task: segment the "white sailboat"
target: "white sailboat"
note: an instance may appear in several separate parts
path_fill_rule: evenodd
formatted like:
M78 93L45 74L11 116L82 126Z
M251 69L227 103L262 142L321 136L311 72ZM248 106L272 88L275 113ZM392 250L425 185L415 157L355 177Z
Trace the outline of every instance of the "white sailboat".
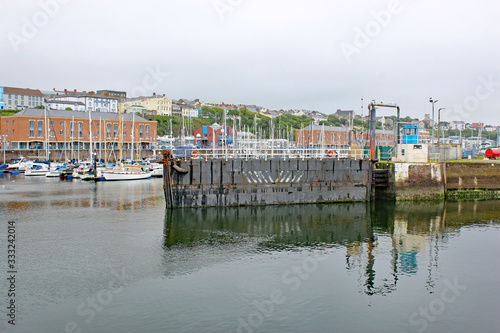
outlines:
M106 181L131 180L135 180L146 179L151 178L151 173L145 171L139 166L131 166L123 167L122 162L122 136L123 134L121 116L121 105L119 108L119 167L112 170L103 172L102 175Z

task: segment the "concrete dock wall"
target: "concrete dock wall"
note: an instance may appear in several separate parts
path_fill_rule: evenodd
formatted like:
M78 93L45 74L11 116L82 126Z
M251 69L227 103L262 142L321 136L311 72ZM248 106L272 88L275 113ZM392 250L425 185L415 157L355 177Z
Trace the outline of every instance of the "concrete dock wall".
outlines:
M385 188L377 188L376 197L386 199L395 199L396 201L419 200L425 200L444 199L445 195L443 163L402 163L390 163L380 164L379 167L389 169L389 185Z
M210 160L196 159L184 161L170 161L170 164L165 164L166 177L164 177L167 207L193 207L283 204L368 201L370 199L371 183L370 164L369 160L337 159L328 158L324 159L276 159L214 159ZM178 171L171 164L176 162Z
M446 174L447 178L446 185L448 190L500 190L500 164L496 163L446 163Z
M378 163L377 168L389 169L389 185L383 188L376 188L376 194L377 198L394 199L397 201L416 200L426 200L443 199L451 195L454 198L468 197L460 191L486 191L484 197L492 197L490 192L494 191L496 192L500 191L500 163L472 163L468 162L460 163L454 162L452 163Z

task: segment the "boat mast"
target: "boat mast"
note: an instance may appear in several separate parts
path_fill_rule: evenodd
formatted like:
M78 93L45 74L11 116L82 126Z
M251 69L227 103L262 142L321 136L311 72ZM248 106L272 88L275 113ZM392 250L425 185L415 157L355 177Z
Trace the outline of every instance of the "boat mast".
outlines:
M92 123L91 114L91 110L88 110L89 116L89 129L90 143L90 147L89 152L90 156L89 160L92 162L94 157L93 156L93 149L92 144L93 146L92 135Z
M121 110L121 103L119 106L119 121L118 125L119 129L119 158L120 172L122 169L122 135L123 131L122 129Z
M134 143L135 125L135 112L132 112L132 116L133 118L131 134L132 138L131 155L131 165L134 159Z

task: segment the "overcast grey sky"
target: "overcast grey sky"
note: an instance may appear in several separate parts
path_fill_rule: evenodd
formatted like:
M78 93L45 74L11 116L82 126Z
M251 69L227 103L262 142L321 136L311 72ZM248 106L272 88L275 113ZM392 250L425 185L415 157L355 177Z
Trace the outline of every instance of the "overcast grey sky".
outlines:
M500 126L500 2L490 0L390 0L386 1L370 0L285 0L141 0L110 1L96 0L0 0L1 61L0 72L0 85L29 88L95 90L102 89L125 90L130 95L157 92L172 98L206 99L232 103L255 104L273 109L303 109L316 110L329 114L340 108L361 112L361 97L364 97L364 113L370 100L398 103L403 114L421 118L432 110L429 96L438 99L435 110L443 106L442 120L480 121ZM392 109L380 110L380 114L392 114Z

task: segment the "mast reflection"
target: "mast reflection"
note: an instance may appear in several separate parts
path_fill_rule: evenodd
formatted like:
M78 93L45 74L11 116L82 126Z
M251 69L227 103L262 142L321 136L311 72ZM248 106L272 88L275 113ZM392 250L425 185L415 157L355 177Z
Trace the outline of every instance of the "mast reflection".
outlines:
M399 280L405 278L411 278L421 270L426 270L426 287L429 293L433 292L439 260L439 251L460 228L465 223L486 221L497 218L487 206L495 203L482 202L485 208L477 209L478 202L417 204L413 203L399 204L384 202L376 202L369 204L362 203L326 205L263 206L234 208L228 207L215 208L166 210L164 232L164 250L168 252L171 248L181 246L195 247L201 245L237 244L250 238L257 240L257 251L265 252L280 251L300 251L306 249L319 249L336 248L345 249L345 268L358 279L360 292L369 295L385 295L395 291Z

